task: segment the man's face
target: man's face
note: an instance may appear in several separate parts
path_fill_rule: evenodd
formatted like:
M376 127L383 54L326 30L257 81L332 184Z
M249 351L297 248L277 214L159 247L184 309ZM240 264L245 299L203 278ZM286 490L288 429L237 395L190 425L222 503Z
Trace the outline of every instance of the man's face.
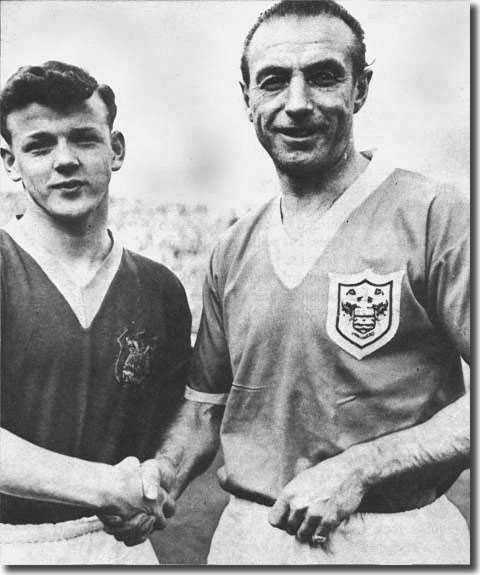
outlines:
M123 137L118 133L111 134L107 121L106 106L98 94L94 93L89 99L64 111L60 112L36 103L31 104L8 115L7 124L12 136L10 151L4 152L4 163L13 181L21 181L35 203L53 218L64 220L82 220L94 211L107 197L111 171L121 168L124 152Z
M368 80L354 80L351 55L355 38L349 27L340 19L322 15L311 17L287 16L273 19L262 24L256 32L250 44L248 56L250 76L250 86L244 88L244 97L259 140L280 170L292 174L309 174L324 171L338 162L351 143L353 114L360 109L366 97Z

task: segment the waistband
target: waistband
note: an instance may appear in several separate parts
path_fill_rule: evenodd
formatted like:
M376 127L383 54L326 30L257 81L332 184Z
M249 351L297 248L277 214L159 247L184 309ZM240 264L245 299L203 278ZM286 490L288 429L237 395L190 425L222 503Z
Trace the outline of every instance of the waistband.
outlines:
M359 509L350 517L367 517L383 521L389 522L392 515L396 517L412 517L426 512L442 517L447 509L451 508L453 505L444 494L432 502L428 503L422 507L386 513L387 512L366 512ZM241 512L254 513L265 515L269 513L269 507L257 502L239 497L233 494L229 494L229 506Z
M91 516L65 522L58 523L30 524L17 525L7 524L0 524L0 544L44 542L51 542L71 539L103 529L103 523L95 516Z

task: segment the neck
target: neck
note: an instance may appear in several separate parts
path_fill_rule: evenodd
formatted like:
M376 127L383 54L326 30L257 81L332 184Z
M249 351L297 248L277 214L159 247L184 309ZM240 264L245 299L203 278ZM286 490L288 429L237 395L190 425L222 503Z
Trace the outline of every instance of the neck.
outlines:
M108 196L93 213L80 220L72 220L53 218L30 199L26 212L20 222L29 235L33 235L37 243L46 250L54 253L60 261L94 263L103 260L111 249L111 241L107 231L108 205Z
M369 160L359 153L352 149L343 153L339 160L332 166L327 169L311 174L289 174L278 171L282 200L289 214L303 213L319 216L329 208L353 183L367 167Z

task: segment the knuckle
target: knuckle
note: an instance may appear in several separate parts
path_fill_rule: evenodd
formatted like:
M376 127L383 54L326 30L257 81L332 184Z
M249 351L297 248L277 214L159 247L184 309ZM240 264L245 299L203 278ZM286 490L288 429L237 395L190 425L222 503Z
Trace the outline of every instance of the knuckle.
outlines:
M306 510L305 514L305 518L309 523L320 520L322 516L320 511L317 507L313 506L311 506Z

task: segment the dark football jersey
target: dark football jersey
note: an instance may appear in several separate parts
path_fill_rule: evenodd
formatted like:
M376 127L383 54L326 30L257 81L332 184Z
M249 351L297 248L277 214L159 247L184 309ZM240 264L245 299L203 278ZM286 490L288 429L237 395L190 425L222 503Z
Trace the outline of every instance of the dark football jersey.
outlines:
M98 309L87 328L82 324L70 305L35 259L17 244L7 232L0 230L1 304L1 350L2 356L1 423L4 428L37 445L62 454L99 462L114 464L131 454L142 460L152 456L183 395L187 366L189 360L191 317L184 290L178 279L162 265L124 249L118 267ZM37 523L65 521L91 514L91 510L6 496L1 497L1 521L7 523Z

